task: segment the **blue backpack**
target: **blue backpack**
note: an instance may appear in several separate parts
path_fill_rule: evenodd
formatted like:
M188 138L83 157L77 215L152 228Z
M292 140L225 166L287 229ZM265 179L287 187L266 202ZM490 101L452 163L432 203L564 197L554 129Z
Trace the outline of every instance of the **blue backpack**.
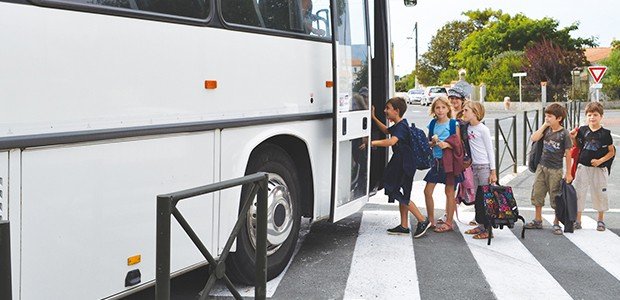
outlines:
M414 123L412 123L409 129L411 136L411 145L413 156L413 160L415 167L419 170L423 170L430 169L432 163L433 157L432 148L430 147L424 131L416 127Z

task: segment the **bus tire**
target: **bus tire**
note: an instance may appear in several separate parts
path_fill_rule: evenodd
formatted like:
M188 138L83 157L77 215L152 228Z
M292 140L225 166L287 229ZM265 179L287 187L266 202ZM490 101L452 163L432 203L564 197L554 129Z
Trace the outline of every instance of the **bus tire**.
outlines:
M265 172L269 174L268 193L268 207L273 211L268 211L268 230L273 232L274 226L279 234L268 234L267 247L267 279L270 280L278 276L288 264L293 254L298 238L301 218L300 183L298 173L294 162L288 153L279 146L271 144L266 144L256 149L252 154L246 170L246 175L258 172ZM255 237L252 236L255 231L253 221L249 221L256 215L251 211L257 207L253 204L241 230L237 238L236 252L231 253L226 262L227 274L235 282L253 285L255 281ZM249 193L249 189L243 189L241 200ZM288 198L285 196L288 190Z

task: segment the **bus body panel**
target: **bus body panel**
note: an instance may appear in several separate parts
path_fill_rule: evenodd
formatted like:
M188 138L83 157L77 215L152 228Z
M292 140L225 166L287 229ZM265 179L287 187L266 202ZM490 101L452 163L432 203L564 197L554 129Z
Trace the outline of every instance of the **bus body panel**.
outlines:
M0 91L1 102L12 110L0 110L0 136L20 135L210 120L218 120L314 112L330 112L332 108L331 89L327 88L325 82L331 80L331 49L329 43L213 28L161 22L0 2L0 38L5 46L0 51L0 61L4 62L0 80L3 85ZM218 88L211 90L205 89L205 80L217 80Z
M140 269L142 283L155 279L156 195L213 183L213 131L204 133L161 137L150 139L97 143L29 149L23 151L22 184L21 265L22 272L21 287L21 299L77 299L102 298L125 290L125 275L131 270ZM213 249L212 231L218 217L213 212L213 194L183 200L177 206L209 249ZM202 262L202 256L174 219L172 223L171 272ZM142 262L129 266L126 259L135 255L141 255Z

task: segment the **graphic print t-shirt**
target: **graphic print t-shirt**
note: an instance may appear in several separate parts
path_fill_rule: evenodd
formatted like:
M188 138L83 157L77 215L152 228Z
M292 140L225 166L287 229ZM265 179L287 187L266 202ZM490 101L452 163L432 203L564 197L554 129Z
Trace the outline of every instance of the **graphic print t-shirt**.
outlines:
M602 127L595 131L592 131L587 125L579 128L576 139L581 148L579 159L579 163L585 166L591 166L591 159L598 159L604 156L608 153L608 146L613 145L613 141L610 130L602 128ZM601 167L610 167L611 161L608 161L598 166Z
M568 130L564 128L554 133L553 130L546 130L543 139L543 152L541 157L540 164L548 168L557 169L562 169L563 165L563 159L566 151L572 147L572 142L570 138Z

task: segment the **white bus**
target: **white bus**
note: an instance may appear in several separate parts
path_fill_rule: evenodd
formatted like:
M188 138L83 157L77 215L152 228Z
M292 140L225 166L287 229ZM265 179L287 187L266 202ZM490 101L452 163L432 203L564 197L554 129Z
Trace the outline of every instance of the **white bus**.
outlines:
M363 147L371 134L370 104L381 111L391 88L387 0L257 0L0 0L0 220L10 221L10 266L0 265L0 272L10 272L13 299L74 299L119 298L155 283L156 195L235 178L258 171L269 172L268 279L277 276L289 262L296 244L301 217L335 222L358 211L365 204L383 170L387 152ZM180 203L179 208L212 253L220 253L237 217L241 187L203 196ZM227 262L227 272L240 282L253 282L254 238L252 211ZM177 223L172 221L171 270L174 276L205 265L204 259Z

